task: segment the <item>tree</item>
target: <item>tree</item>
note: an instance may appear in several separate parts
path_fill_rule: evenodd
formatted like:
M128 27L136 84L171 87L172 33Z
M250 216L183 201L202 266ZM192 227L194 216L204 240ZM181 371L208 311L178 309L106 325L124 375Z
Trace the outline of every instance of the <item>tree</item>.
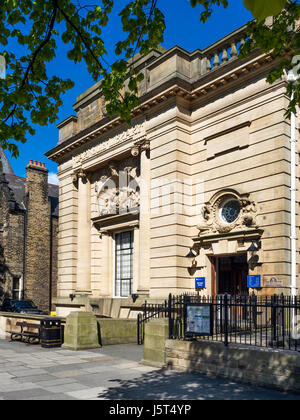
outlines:
M284 75L286 71L292 70L296 78L300 72L299 66L300 60L300 35L299 31L300 25L300 6L298 1L276 0L269 1L253 0L243 0L247 7L253 6L253 13L257 20L249 23L248 28L248 32L249 38L240 53L240 58L244 58L254 50L259 49L266 53L272 51L273 58L282 58L279 65L268 74L267 81L272 84L277 80ZM290 102L286 117L290 117L291 113L296 113L296 106L300 104L300 84L289 81L287 88L287 94L290 98ZM266 24L265 19L270 15L274 16L272 25ZM289 59L283 58L289 52ZM260 7L263 4L265 8Z
M95 82L101 79L101 90L107 103L107 113L111 116L117 114L125 121L130 122L131 112L139 103L138 94L138 84L143 78L130 63L130 58L139 51L143 56L163 42L163 36L166 25L164 16L158 7L159 0L130 0L120 13L122 28L126 36L125 40L118 42L115 51L119 58L111 65L105 61L106 50L102 34L103 28L109 24L110 14L114 5L114 0L103 0L96 5L87 4L85 0L80 5L79 0L0 0L0 55L5 59L7 68L6 77L0 78L0 144L11 151L13 155L18 156L18 141L25 142L28 134L34 135L33 124L47 125L55 122L65 92L73 87L74 83L69 79L63 80L57 75L49 78L47 70L48 63L53 60L57 52L57 44L59 37L68 47L68 58L75 63L84 61ZM296 29L296 23L299 18L299 6L297 1L283 0L244 0L245 6L251 10L257 19L249 24L250 37L240 54L242 58L258 47L266 51L273 50L274 56L281 57L286 49L295 54L299 48L299 34ZM227 7L230 0L189 0L192 7L201 6L200 18L203 23L212 15L214 6ZM283 74L285 68L290 68L292 63L282 59L279 68L270 73L268 80L272 82ZM299 85L290 85L287 92L290 96L295 92L290 111L300 102ZM15 41L22 52L21 57L9 49L11 39ZM270 14L275 16L273 27L265 26L264 19Z

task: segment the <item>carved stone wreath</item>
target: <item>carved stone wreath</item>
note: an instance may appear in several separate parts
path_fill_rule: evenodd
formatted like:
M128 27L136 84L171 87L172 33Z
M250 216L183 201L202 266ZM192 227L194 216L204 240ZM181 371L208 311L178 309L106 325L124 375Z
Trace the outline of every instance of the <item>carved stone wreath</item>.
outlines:
M95 184L95 189L98 211L100 216L112 215L130 211L139 207L140 203L139 174L139 166L135 158L130 160L128 160L121 165L116 162L110 162L110 165L102 171L100 178ZM123 179L121 183L119 181Z
M236 191L231 190L226 192L221 192L217 194L207 203L202 208L202 220L197 227L200 230L199 235L216 234L221 234L230 232L234 230L241 230L257 228L258 226L256 221L257 211L256 203L249 198L249 195L239 195Z

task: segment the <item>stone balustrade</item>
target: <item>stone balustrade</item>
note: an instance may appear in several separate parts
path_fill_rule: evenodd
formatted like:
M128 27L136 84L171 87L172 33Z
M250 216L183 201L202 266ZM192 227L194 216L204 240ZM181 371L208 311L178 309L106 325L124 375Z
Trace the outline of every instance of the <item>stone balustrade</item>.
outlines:
M203 51L204 60L206 60L207 66L206 70L208 72L225 64L237 58L241 47L245 44L247 37L246 30L246 26L244 26L236 31L230 34L226 37L210 46Z

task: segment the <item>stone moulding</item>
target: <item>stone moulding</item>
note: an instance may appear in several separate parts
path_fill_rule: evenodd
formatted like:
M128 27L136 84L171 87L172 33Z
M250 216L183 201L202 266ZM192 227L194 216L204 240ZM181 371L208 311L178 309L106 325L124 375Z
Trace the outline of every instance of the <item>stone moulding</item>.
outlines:
M102 141L77 155L72 158L73 168L76 168L82 166L82 164L91 158L94 158L110 150L114 147L118 147L126 142L131 140L135 141L145 136L145 127L144 123L140 124L137 124L122 132L112 137Z
M159 93L150 93L146 95L146 99L132 113L133 118L143 114L160 103L167 101L171 98L180 98L188 101L192 104L204 98L210 93L214 94L218 89L234 82L238 82L240 78L252 72L258 72L267 71L265 67L276 61L271 54L257 54L242 65L238 60L230 60L201 76L196 84L190 84L177 77L168 82L164 85L160 86ZM84 135L78 133L73 137L67 140L67 144L62 143L50 151L45 155L50 159L59 162L64 155L85 144L89 143L98 137L123 124L120 118L118 117L107 122L107 120L96 129ZM119 145L127 140L130 135L131 130L137 130L139 125L137 125L127 130L111 139L111 144L104 142L96 146L91 148L97 154L104 152L111 147ZM87 155L83 155L86 151L80 155L83 159L88 159ZM91 152L87 154L91 157L93 153ZM75 158L80 160L79 156ZM230 68L226 69L229 64Z
M129 227L135 227L139 225L139 209L136 209L136 211L127 212L120 214L96 217L91 219L93 224L99 232L101 234L105 234L109 232L114 230L119 229L124 226Z
M99 237L102 239L103 235L111 236L117 231L124 229L124 228L128 229L135 229L139 228L139 213L138 209L135 211L111 216L97 217L91 219L93 225L99 233Z
M213 243L211 242L218 241L223 238L224 239L239 240L237 241L243 240L247 240L247 241L260 239L263 234L264 230L262 229L251 229L253 230L235 231L236 232L220 233L212 234L195 237L194 236L193 240L198 246Z

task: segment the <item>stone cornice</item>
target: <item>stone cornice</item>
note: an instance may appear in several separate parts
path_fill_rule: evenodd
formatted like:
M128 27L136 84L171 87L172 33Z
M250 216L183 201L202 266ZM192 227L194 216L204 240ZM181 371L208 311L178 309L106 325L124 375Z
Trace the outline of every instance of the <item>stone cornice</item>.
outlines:
M99 216L91 219L94 226L98 229L101 234L105 233L120 229L120 228L125 227L131 226L130 227L138 226L139 222L139 211L137 208L137 211L127 212L114 215L104 216Z
M260 74L265 74L272 67L278 63L270 54L262 54L256 53L245 62L239 60L234 58L207 73L199 78L196 84L189 83L177 77L166 82L141 98L141 103L132 113L132 118L136 118L147 113L157 106L167 102L171 99L180 99L186 101L189 107L201 100L205 100L206 96L218 95L221 88L223 90L243 81L256 77ZM46 153L47 158L59 163L63 159L65 155L86 144L118 128L125 127L124 122L118 117L110 119L106 117L94 125L73 136Z
M200 236L193 238L194 243L196 248L204 245L205 244L209 244L213 242L217 242L222 239L239 240L249 240L260 239L263 234L264 230L262 229L246 229L248 230L235 231L227 233L222 233L212 234L204 236Z
M73 169L81 168L83 164L90 160L107 153L112 151L118 146L124 146L128 147L128 152L138 142L145 142L145 130L144 123L140 122L110 137L104 141L95 144L91 144L90 147L87 147L79 153L75 152L72 158L73 165Z

